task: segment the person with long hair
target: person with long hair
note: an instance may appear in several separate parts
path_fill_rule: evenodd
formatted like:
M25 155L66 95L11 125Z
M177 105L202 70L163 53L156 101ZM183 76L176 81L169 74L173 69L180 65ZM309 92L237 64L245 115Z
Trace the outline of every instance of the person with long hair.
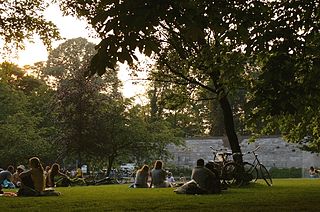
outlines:
M143 167L136 172L135 182L134 184L134 188L146 188L150 187L148 185L149 172L149 168L148 165L143 165Z
M171 187L170 183L167 182L166 179L167 174L165 170L163 168L163 162L159 160L157 160L154 165L154 167L151 171L151 182L150 187L157 188L162 188Z
M62 184L67 186L70 185L70 181L69 177L60 171L60 165L58 163L54 163L49 170L47 175L46 182L46 186L49 187L54 187L56 186L55 177L58 176L62 177L63 178L61 179L66 181L66 185L65 183Z
M19 176L21 180L21 187L18 192L18 196L37 196L42 195L45 189L45 181L46 183L45 173L42 165L38 157L33 157L29 159L29 165L30 169L21 173Z

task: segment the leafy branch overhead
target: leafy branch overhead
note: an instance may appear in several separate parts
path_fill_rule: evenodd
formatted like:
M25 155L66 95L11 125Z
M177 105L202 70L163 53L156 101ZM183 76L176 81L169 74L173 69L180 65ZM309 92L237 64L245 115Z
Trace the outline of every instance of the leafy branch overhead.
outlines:
M248 104L247 117L270 122L270 117L294 114L302 116L308 107L312 107L316 111L316 105L312 103L319 101L319 89L313 79L319 79L318 63L319 50L319 2L306 0L268 1L261 0L247 1L229 1L183 0L179 1L163 0L128 0L118 1L110 0L102 1L98 0L80 1L58 1L65 12L86 19L103 39L97 47L97 53L92 60L90 70L91 74L104 74L107 69L113 69L118 61L132 63L136 58L135 54L137 50L148 56L156 57L159 70L179 82L183 80L189 84L193 84L211 92L216 96L223 110L226 132L231 143L237 143L232 120L233 116L227 96L236 93L238 89L247 91L246 96ZM297 101L306 96L306 102ZM243 111L246 107L242 106L239 111ZM277 65L275 61L279 61L282 65Z
M60 35L58 30L56 26L53 22L47 20L44 15L44 11L50 5L44 0L35 0L31 1L27 0L8 0L0 2L0 39L4 40L5 44L9 45L13 44L16 48L23 48L24 46L23 42L26 40L32 40L34 37L34 35L38 35L47 48L51 48L51 44L52 40L60 39Z

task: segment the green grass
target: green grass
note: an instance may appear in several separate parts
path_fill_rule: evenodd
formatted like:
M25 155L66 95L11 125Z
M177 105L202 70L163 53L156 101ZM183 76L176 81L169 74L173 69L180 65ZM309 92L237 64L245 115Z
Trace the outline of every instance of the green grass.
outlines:
M160 189L131 189L126 185L85 186L81 187L55 188L63 194L57 197L0 197L0 211L102 211L229 211L273 211L316 211L320 206L320 179L275 179L273 187L267 187L263 180L244 188L231 188L218 195L187 195L175 194L172 188Z

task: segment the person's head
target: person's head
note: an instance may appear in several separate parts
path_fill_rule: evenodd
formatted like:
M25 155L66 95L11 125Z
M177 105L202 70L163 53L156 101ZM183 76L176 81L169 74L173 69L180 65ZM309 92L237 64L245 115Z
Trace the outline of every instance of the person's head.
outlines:
M39 169L43 171L43 168L41 163L39 159L40 158L34 157L33 157L29 159L29 164L32 169Z
M60 169L60 165L56 163L54 163L51 168L51 173L57 174L58 173Z
M18 165L16 169L19 174L23 172L24 170L25 172L25 166L23 165L19 165L19 167Z
M310 170L313 171L314 169L313 165L312 167L311 165Z
M143 165L143 167L141 169L142 172L146 172L146 174L149 170L149 169L148 165Z
M169 171L167 175L169 176L167 177L169 177L173 176L172 175L171 171L170 173Z
M197 166L204 167L204 160L201 158L197 160Z
M158 160L155 162L154 168L157 169L162 169L163 163L162 161Z
M10 164L7 168L7 170L13 174L14 172L14 167L11 165Z

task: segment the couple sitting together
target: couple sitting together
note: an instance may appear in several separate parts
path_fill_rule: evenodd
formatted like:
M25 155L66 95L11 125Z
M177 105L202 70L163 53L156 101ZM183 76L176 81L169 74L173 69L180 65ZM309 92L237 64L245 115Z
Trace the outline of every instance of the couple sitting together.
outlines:
M167 181L166 180L167 176L167 172L163 169L163 165L162 161L158 160L155 163L154 167L149 174L149 169L148 165L144 165L142 168L137 171L135 179L135 182L133 186L135 188L162 188L171 187L171 184ZM148 184L149 176L151 177L151 181L150 185Z
M207 165L209 166L205 166L205 163L203 159L198 159L197 161L197 165L192 171L191 180L175 190L176 194L216 194L221 193L221 185L219 176L215 169L208 164Z

